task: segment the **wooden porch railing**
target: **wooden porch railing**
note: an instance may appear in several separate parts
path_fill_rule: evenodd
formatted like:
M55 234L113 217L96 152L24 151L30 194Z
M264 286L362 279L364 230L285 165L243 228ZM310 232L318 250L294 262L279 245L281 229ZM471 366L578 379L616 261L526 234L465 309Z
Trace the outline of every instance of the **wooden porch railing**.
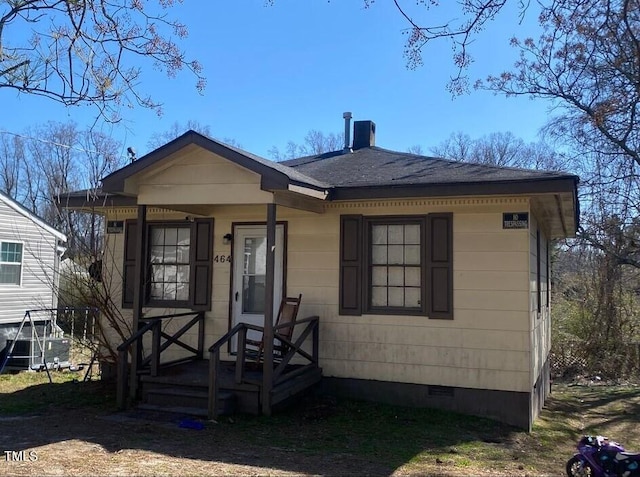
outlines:
M191 361L200 360L204 358L204 312L188 312L147 318L140 322L141 327L128 339L117 348L118 355L117 398L118 407L122 409L126 408L127 402L127 396L131 401L137 398L140 374L148 372L152 376L157 376L160 369L166 367ZM173 344L187 350L193 354L183 358L163 362L160 355ZM163 323L174 318L193 317L171 336L163 330ZM197 324L198 330L197 349L178 339ZM149 354L144 358L143 340L147 334L151 332L151 349Z
M276 364L273 370L272 379L267 389L261 389L262 396L269 394L276 385L302 374L313 368L317 368L319 363L318 359L319 339L319 316L313 316L295 321L294 330L301 325L306 325L295 341L291 341L284 336L278 333L279 329L292 326L290 322L274 327L274 339L278 339L287 346L287 351ZM210 353L208 414L210 419L217 419L217 404L219 389L219 377L221 373L220 356L220 351L234 336L238 334L238 344L235 367L235 379L237 384L247 383L256 384L262 384L262 381L258 382L246 379L244 375L245 366L247 361L246 348L246 337L248 329L263 332L264 328L253 324L239 323L209 348ZM287 372L287 367L295 355L301 356L309 362ZM310 354L301 348L309 336L312 335L312 349Z

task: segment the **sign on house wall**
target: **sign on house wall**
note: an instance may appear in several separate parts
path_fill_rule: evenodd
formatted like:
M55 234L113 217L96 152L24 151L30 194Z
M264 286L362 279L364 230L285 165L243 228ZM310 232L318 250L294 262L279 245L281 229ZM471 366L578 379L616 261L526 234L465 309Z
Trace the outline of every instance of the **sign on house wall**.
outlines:
M509 212L507 213L503 213L503 229L528 229L529 225L529 212Z
M119 234L123 233L124 225L124 221L120 220L117 221L115 220L111 221L107 221L107 233L110 234Z

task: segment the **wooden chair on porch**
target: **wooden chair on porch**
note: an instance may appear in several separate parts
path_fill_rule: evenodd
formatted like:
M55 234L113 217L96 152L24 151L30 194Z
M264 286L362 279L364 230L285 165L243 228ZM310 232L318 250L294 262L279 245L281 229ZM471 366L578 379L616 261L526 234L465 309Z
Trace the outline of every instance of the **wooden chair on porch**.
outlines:
M280 335L290 341L292 340L295 323L302 297L302 293L297 297L284 297L281 303L274 326L274 334ZM261 340L246 339L246 344L253 349L247 349L247 357L258 363L263 360L264 348L264 335ZM273 348L274 358L277 362L286 354L289 349L289 345L281 340L276 336Z

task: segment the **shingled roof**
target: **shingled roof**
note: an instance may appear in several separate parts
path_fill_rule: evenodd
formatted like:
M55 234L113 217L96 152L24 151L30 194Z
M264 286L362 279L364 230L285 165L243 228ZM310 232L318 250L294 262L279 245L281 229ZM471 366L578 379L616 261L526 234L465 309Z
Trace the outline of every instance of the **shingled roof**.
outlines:
M94 204L102 202L102 206L133 204L136 198L125 192L125 180L189 147L197 146L222 157L261 176L261 188L266 191L294 191L329 201L342 200L393 199L397 198L516 195L527 195L549 202L546 206L562 210L565 216L573 216L563 227L566 235L576 228L579 215L577 193L578 176L562 172L554 172L459 162L445 159L394 151L375 146L375 137L364 134L354 135L354 150L346 149L279 162L271 161L248 152L222 143L193 131L188 132L127 166L102 179L102 191L94 192L90 201ZM86 190L66 196L66 205L72 207L88 201ZM364 126L376 129L372 122L366 120Z
M545 180L569 177L566 173L551 172L468 163L389 150L374 146L356 150L352 152L338 151L285 161L280 163L324 183L330 184L334 187L382 186L402 184L406 185L456 183Z
M567 173L544 171L469 163L394 151L372 146L353 150L343 150L289 160L280 163L320 182L330 184L329 200L414 196L528 193L536 193L570 191L576 188L578 177Z

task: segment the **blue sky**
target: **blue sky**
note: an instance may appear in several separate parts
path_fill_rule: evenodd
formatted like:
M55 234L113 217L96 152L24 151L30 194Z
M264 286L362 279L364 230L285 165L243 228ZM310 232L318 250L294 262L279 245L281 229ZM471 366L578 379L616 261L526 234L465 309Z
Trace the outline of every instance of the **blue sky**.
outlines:
M194 78L185 72L172 79L150 67L144 69L140 89L164 104L162 117L140 108L123 111L123 124L102 127L126 146L134 146L139 156L148 151L147 143L152 134L168 130L173 123L194 120L209 126L214 137L235 139L246 150L265 157L274 145L283 150L289 140L301 143L307 131L314 129L329 133L343 131L343 111L352 111L355 120L373 119L377 126L377 145L401 151L418 144L426 152L458 130L475 137L495 132L512 132L526 141L534 141L539 128L547 121L547 103L523 98L504 98L481 90L453 99L446 89L446 83L455 70L451 60L451 46L445 41L432 44L425 52L425 65L417 70L408 70L403 56L405 23L390 1L380 0L365 10L363 0L277 0L274 6L265 6L264 0L186 0L169 13L187 25L190 37L181 44L189 58L196 58L203 64L208 86L202 95L197 92ZM0 130L19 133L29 126L51 120L60 121L75 120L82 128L93 123L95 111L84 108L64 108L46 99L21 96L0 89L1 108L12 113L0 115ZM516 53L507 45L510 37L536 33L531 28L519 25L514 10L503 13L473 45L475 61L470 71L471 76L483 77L490 73L498 73L513 62ZM437 21L454 16L450 6L423 14L422 21L429 21L427 15L441 14ZM527 23L534 24L535 18L530 12ZM418 12L415 2L411 1L412 11Z

